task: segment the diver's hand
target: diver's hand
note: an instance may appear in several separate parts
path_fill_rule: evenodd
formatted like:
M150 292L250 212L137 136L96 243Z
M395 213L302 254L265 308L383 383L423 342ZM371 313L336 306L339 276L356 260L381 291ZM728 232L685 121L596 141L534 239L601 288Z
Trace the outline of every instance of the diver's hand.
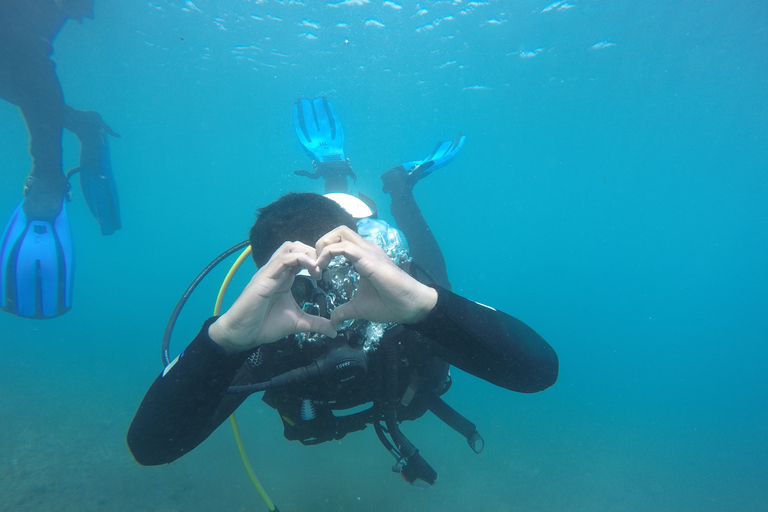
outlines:
M419 282L395 265L380 247L365 240L350 228L343 226L335 229L321 238L316 245L318 268L325 268L333 257L343 255L353 264L360 276L358 288L352 300L335 308L331 315L331 322L337 330L343 322L349 319L362 319L379 323L388 323L392 322L412 324L422 321L434 307L437 301L437 291Z
M304 332L316 332L329 337L335 337L337 333L328 319L308 314L301 310L291 294L291 289L296 273L302 268L306 268L314 278L320 279L321 273L315 262L316 250L300 242L286 242L275 252L267 263L257 272L229 310L208 327L211 339L231 353L252 349L259 345L276 341L289 335Z

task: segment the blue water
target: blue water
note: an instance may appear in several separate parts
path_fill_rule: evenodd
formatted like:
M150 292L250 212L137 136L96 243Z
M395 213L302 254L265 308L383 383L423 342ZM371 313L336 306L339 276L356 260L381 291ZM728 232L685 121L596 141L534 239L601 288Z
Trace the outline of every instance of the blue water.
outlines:
M246 237L255 209L290 191L321 191L321 184L292 174L311 165L294 135L290 108L296 98L326 95L335 105L346 133L345 150L358 176L353 188L373 197L387 219L388 199L380 190L379 174L394 165L426 156L437 141L467 134L466 146L455 162L417 185L416 196L444 251L455 291L518 316L544 336L560 354L561 376L554 388L532 396L509 393L456 370L447 401L476 422L488 448L475 456L460 437L429 415L402 428L441 475L438 484L425 492L410 488L389 470L392 460L369 430L311 449L283 440L278 415L253 397L238 413L245 443L257 473L280 510L603 511L764 511L768 505L768 94L768 7L762 1L633 1L356 3L207 1L97 2L95 21L70 22L57 39L54 56L68 104L97 111L123 137L111 140L112 162L120 190L124 229L102 238L76 186L70 209L77 254L75 305L69 314L45 322L0 315L0 510L266 510L245 474L227 425L193 452L169 466L143 469L134 463L124 443L125 431L147 387L160 369L160 342L167 317L189 281L216 253ZM30 164L26 129L16 107L0 102L0 218L10 217ZM171 351L180 351L210 314L221 271L201 287L179 320ZM65 134L65 167L77 165L78 140ZM242 288L252 266L233 285Z

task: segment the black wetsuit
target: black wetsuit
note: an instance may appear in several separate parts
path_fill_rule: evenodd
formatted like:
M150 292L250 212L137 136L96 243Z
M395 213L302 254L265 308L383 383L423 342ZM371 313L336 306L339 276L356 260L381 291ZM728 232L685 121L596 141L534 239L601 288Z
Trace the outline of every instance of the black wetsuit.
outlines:
M39 179L63 179L62 168L62 128L65 123L65 104L55 65L50 57L53 51L52 42L68 18L53 0L11 0L0 3L0 97L20 107L30 134L30 151L34 166L31 175Z
M137 462L146 465L169 463L191 450L211 434L244 400L246 396L227 394L227 389L253 352L231 355L210 339L207 333L211 318L174 365L155 380L145 397L128 432L128 444ZM452 365L487 381L510 390L527 393L541 391L554 383L557 377L558 361L554 350L532 329L520 321L506 314L472 302L438 287L438 303L425 321L405 328L415 334L403 343L405 352L413 354L433 355ZM366 386L360 386L361 403L368 401ZM281 343L290 343L288 339L271 344L276 350Z
M419 418L430 406L430 399L445 392L447 363L506 389L526 393L538 392L552 385L558 376L558 359L550 345L526 324L506 314L465 299L451 292L443 255L416 203L405 169L394 169L387 174L386 187L392 198L391 212L409 242L410 254L426 271L438 292L438 303L423 322L388 331L384 336L397 336L399 363L397 383L397 421ZM145 466L169 463L191 450L209 436L249 395L227 393L227 387L265 381L290 369L309 365L316 354L298 348L295 338L291 337L261 346L257 351L231 355L209 338L208 327L216 319L209 319L175 364L155 380L146 395L128 432L128 444L137 461ZM347 389L331 389L321 380L285 388L268 389L262 399L281 413L286 438L311 444L341 437L379 419L377 412L337 417L333 411L382 400L382 351L378 349L369 354L369 369L365 380ZM309 421L302 421L300 408L306 398L317 405L317 417ZM409 387L417 391L408 401L401 399Z
M26 185L27 189L24 210L28 218L52 221L61 209L61 200L69 187L62 168L62 129L66 128L74 133L82 140L102 124L100 116L97 121L91 117L96 113L77 110L65 104L61 86L56 71L56 65L51 58L54 40L69 17L55 0L1 0L0 5L0 98L18 106L23 116L30 135L29 150L33 163Z

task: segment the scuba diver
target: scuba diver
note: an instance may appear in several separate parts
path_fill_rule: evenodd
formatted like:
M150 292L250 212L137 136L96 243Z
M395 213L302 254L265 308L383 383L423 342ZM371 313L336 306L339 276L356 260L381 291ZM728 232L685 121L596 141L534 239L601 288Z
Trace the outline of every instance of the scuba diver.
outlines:
M73 19L81 23L83 18L93 19L93 0L4 0L0 5L0 97L20 108L30 135L30 153L34 163L24 185L24 197L12 215L6 227L0 247L0 309L27 318L53 318L66 312L71 308L74 268L72 243L66 204L70 197L69 177L77 173L87 205L99 224L102 235L110 235L121 227L118 198L109 155L108 136L119 137L96 112L77 110L65 104L61 87L51 55L53 51L52 42L67 20ZM65 175L62 166L62 131L64 127L80 139L80 164Z
M558 357L550 345L528 325L507 314L451 293L443 258L414 200L411 188L422 178L455 158L465 138L440 143L426 159L407 163L385 172L381 179L392 200L392 212L403 232L377 219L369 200L346 194L346 178L355 176L343 152L343 132L333 107L325 98L299 99L294 106L294 122L299 139L313 160L313 170L296 173L325 180L327 194L291 193L260 209L248 237L258 271L228 311L205 321L198 335L175 360L169 362L148 390L128 430L127 441L135 460L144 466L170 463L199 445L253 393L264 391L262 400L279 412L286 438L310 445L336 440L372 425L381 443L395 458L394 470L411 484L423 487L436 483L438 476L413 443L400 431L400 422L420 418L428 409L463 436L476 454L485 446L474 425L440 399L450 386L449 364L507 390L534 394L554 384L558 374Z

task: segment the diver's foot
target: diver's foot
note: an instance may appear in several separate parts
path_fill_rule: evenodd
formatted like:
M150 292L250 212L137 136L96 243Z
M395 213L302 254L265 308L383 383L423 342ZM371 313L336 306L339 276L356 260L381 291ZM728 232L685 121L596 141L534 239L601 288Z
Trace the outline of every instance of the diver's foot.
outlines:
M413 188L417 182L426 177L429 173L425 171L434 164L431 160L408 171L401 165L388 170L381 175L383 185L382 190L391 195L396 195L402 192L412 192Z
M98 146L106 143L107 134L114 137L120 137L120 135L110 128L103 120L100 114L94 111L88 111L78 110L71 107L66 107L64 113L64 127L76 135L82 144Z
M346 160L319 162L313 162L314 172L309 172L305 170L298 170L293 172L298 175L308 177L312 179L323 178L325 182L325 189L326 193L338 192L343 193L348 192L347 181L348 176L356 181L356 175L352 170L350 162L347 158Z
M410 191L415 183L409 183L409 175L403 166L401 165L385 171L381 176L381 179L383 184L382 189L386 194L396 194L402 191Z
M25 184L25 196L22 208L27 219L53 222L61 211L64 199L67 195L69 191L69 183L63 174L59 174L52 177L41 178L39 177L29 176Z

